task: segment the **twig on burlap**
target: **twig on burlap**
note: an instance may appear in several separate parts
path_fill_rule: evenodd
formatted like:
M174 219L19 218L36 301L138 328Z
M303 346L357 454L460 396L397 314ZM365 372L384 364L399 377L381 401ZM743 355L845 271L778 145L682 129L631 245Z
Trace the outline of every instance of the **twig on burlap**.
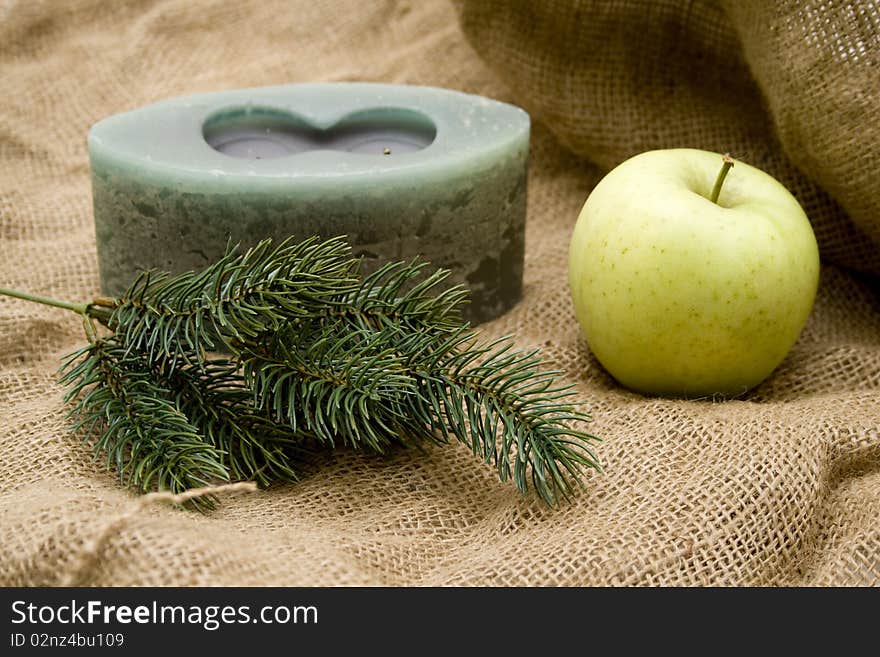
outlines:
M83 548L66 573L62 573L58 585L63 587L80 586L99 559L99 555L111 537L119 531L146 508L157 503L164 503L179 505L198 498L236 492L256 492L258 488L255 482L238 482L234 483L194 488L175 494L169 491L154 492L142 496L132 501L126 510L109 521Z

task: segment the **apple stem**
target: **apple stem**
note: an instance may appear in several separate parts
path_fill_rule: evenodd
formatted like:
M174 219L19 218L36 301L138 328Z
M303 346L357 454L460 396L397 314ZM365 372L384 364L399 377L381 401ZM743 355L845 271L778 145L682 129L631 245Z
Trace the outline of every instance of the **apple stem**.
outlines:
M734 164L735 161L731 158L729 153L725 153L723 156L723 162L722 167L717 177L711 194L710 201L717 204L723 183L730 169Z

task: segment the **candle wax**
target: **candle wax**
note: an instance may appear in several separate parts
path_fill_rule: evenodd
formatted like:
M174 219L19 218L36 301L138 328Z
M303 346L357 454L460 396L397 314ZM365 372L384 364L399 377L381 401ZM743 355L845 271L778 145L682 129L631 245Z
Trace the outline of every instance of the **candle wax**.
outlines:
M360 83L292 84L205 94L167 100L105 119L93 126L89 138L99 268L104 294L121 294L142 269L153 268L175 272L200 268L220 257L230 242L249 246L262 239L347 236L366 273L391 260L421 258L451 271L448 284L464 284L472 290L468 316L474 323L499 316L521 297L529 118L520 108L481 97L438 88Z

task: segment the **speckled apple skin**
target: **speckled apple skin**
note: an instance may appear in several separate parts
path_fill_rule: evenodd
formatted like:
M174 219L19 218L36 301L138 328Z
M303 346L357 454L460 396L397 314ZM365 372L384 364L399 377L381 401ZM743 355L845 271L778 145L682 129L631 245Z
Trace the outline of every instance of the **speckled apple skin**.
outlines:
M618 382L630 389L649 394L692 397L741 395L768 377L781 362L796 341L813 306L819 278L819 253L810 222L795 198L773 176L739 161L727 175L717 205L708 199L723 160L719 154L689 149L644 152L622 163L603 178L590 195L579 216L570 245L569 280L575 313L587 342L598 360Z

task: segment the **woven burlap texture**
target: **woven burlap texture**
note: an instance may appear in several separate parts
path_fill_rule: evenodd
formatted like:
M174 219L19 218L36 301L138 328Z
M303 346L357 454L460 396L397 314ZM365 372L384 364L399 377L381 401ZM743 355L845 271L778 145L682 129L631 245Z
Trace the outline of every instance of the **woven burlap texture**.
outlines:
M522 105L546 122L552 132L573 151L608 169L634 154L655 148L692 147L735 154L779 178L800 200L811 219L825 260L880 274L880 196L871 193L873 173L880 165L880 77L877 52L880 45L880 7L874 2L824 2L820 0L782 0L771 2L732 0L579 1L571 0L525 3L515 0L457 0L463 29L480 54L509 85Z
M228 2L67 0L13 0L0 5L0 284L71 300L86 300L99 291L85 137L90 125L107 115L180 94L300 81L365 80L445 86L521 104L534 115L524 299L513 311L484 328L487 337L513 332L520 347L539 346L576 384L593 418L605 473L589 475L574 502L551 510L502 483L462 445L394 453L386 458L341 451L300 484L224 493L217 509L206 516L155 503L139 503L66 427L55 371L61 356L83 342L79 320L68 312L4 298L0 305L0 585L178 585L877 585L880 579L880 301L876 281L826 263L814 312L794 350L770 379L743 399L723 402L648 399L620 389L589 354L573 316L567 288L567 244L579 210L600 174L628 154L653 147L693 146L729 151L777 174L799 195L815 224L826 261L877 273L878 207L869 180L878 163L877 12L871 3L781 3L629 2L537 3L327 0Z

